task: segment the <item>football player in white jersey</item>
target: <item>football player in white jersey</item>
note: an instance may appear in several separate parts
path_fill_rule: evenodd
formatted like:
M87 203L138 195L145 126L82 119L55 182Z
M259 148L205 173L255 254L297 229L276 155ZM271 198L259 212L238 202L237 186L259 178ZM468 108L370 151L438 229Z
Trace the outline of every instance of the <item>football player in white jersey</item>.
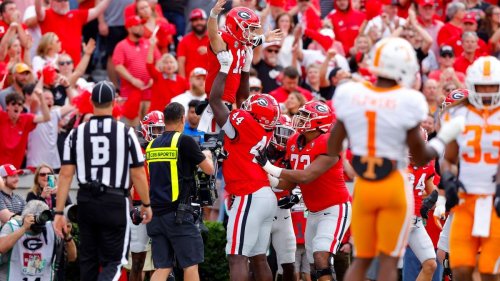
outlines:
M482 280L497 280L500 272L500 191L495 182L500 155L500 61L494 57L480 57L468 68L465 81L469 94L468 98L449 108L444 117L455 118L460 117L465 120L465 130L446 146L444 161L441 166L442 174L441 183L446 193L446 208L452 208L453 218L451 223L450 244L450 261L454 280L463 281L472 280L472 275L476 264ZM460 162L457 178L452 172L452 167ZM480 248L479 259L475 258Z
M366 272L373 258L378 255L380 260L379 280L397 280L397 263L406 245L413 205L412 189L408 182L406 172L408 147L415 163L422 166L443 152L445 145L461 132L464 120L454 119L444 124L437 136L426 145L420 134L420 123L427 117L428 109L425 99L421 93L412 89L418 69L418 63L414 49L406 40L399 38L385 38L377 43L371 54L370 69L378 78L374 85L364 82L347 82L337 88L334 99L338 120L333 129L329 142L329 154L333 156L341 153L343 140L348 137L353 155L353 167L358 177L355 181L352 222L351 226L356 258L346 274L346 280L364 280Z

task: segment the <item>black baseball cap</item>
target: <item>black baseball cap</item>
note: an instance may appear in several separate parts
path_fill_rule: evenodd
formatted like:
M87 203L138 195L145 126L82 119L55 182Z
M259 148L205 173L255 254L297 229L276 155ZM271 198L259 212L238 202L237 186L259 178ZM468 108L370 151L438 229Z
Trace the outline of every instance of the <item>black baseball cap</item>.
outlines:
M439 56L440 55L442 57L446 56L444 55L449 55L454 56L454 51L452 47L448 45L445 45L440 48Z
M92 101L98 104L102 104L110 102L114 100L116 91L115 92L115 88L111 82L107 81L102 81L97 83L94 87L92 91Z
M330 80L337 75L337 73L341 70L343 70L339 67L334 67L330 72L328 76L329 81Z

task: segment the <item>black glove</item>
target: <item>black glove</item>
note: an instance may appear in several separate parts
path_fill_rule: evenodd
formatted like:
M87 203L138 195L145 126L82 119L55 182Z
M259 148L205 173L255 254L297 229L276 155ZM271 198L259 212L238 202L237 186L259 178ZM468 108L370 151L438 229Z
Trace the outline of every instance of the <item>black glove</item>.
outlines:
M433 208L437 201L438 197L438 191L436 190L434 190L429 196L424 199L421 207L420 210L421 217L425 219L428 219L428 212Z
M289 209L293 207L296 204L300 202L300 196L291 194L292 195L279 199L278 203L278 207L281 209Z
M500 219L500 183L497 183L496 188L496 192L494 198L494 207L497 215Z
M263 167L268 162L267 153L267 149L265 148L257 151L258 153L259 154L255 156L255 159L259 165Z
M206 100L204 100L198 103L198 104L195 109L195 112L196 114L201 116L205 109L209 104L209 102L207 98Z
M143 219L140 212L139 208L133 208L130 212L130 216L133 224L135 225L139 225L141 223Z
M459 203L458 190L461 185L461 183L455 177L451 172L446 172L442 174L440 183L439 184L439 188L445 190L446 202L446 210L448 211Z

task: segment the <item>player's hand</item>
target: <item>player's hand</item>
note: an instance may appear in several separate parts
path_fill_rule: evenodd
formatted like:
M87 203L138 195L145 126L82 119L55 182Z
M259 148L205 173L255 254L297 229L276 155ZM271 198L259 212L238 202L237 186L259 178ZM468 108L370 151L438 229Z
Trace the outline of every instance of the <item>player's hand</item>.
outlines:
M265 148L263 149L256 150L257 153L254 153L255 157L256 158L254 158L259 165L263 167L267 164L268 160L266 150Z
M210 14L211 18L213 16L215 16L215 18L224 10L223 6L226 4L226 0L218 0L214 7L211 9Z
M147 207L141 206L141 212L142 220L142 224L146 224L150 222L152 218L152 214L153 215L151 207Z
M56 215L54 218L53 225L55 232L60 238L64 238L64 233L69 233L66 219L64 215Z
M288 209L292 208L295 204L299 203L301 198L300 199L299 195L293 195L292 193L292 195L284 197L278 200L278 207L281 209Z
M439 186L440 188L445 190L446 199L446 203L445 206L448 211L459 203L458 190L461 184L460 183L451 172L446 172L442 174L441 179Z
M233 60L233 57L230 51L222 51L217 54L217 58L220 64L220 69L219 71L224 73L227 74L228 74L230 68Z
M461 134L464 131L465 127L465 117L461 116L458 116L443 124L442 124L441 128L438 133L437 136L444 144L447 144L456 139L460 133Z
M284 35L284 34L280 29L276 29L274 30L270 30L265 33L265 42L269 42L280 41L283 39Z
M437 201L438 197L438 191L436 190L434 190L429 196L424 199L422 205L420 209L420 214L422 218L427 219L428 219L428 212L433 208Z
M247 73L250 72L251 66L252 66L253 54L253 49L251 46L247 46L245 49L245 61L244 65L242 69L242 71Z
M437 200L433 214L433 216L439 219L445 219L446 207L446 198L444 197L445 196L439 195L437 199Z
M500 183L497 183L496 188L496 192L494 198L494 207L497 215L500 219Z

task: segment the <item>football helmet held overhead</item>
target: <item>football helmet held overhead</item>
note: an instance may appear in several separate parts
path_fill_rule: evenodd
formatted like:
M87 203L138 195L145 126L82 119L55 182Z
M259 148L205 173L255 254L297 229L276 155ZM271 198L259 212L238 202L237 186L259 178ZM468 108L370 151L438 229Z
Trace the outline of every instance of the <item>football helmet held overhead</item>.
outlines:
M286 145L288 140L290 136L294 134L295 132L294 128L292 126L292 119L287 115L281 115L278 120L271 139L270 142L276 149L280 151L284 151L286 149Z
M279 105L277 101L271 95L265 94L256 94L251 96L246 100L242 104L241 108L249 112L254 118L264 129L268 130L272 130L274 129L280 115L281 114Z
M244 7L235 7L228 12L226 16L225 29L230 34L239 41L246 45L255 45L255 40L253 39L259 35L253 32L261 27L260 19L254 11L248 8Z
M296 115L293 116L292 123L294 128L297 132L301 133L318 130L324 133L328 131L335 119L334 115L331 109L325 103L318 101L310 101L300 107Z
M143 120L140 122L142 134L145 140L149 142L161 135L165 129L164 114L160 111L155 110L151 112L144 116Z
M383 78L392 79L402 86L410 88L412 87L419 69L419 66L415 51L411 44L407 40L396 37L391 37L389 38L384 38L377 43L370 54L369 70L375 75Z
M468 98L469 92L467 89L457 89L452 91L446 96L446 97L442 104L442 110L443 110L450 105L465 98Z
M469 92L468 99L473 106L479 109L493 109L500 106L500 62L497 58L490 56L478 58L472 65L468 67L465 82L465 84ZM483 92L479 92L477 89L478 86L491 86L493 91Z

